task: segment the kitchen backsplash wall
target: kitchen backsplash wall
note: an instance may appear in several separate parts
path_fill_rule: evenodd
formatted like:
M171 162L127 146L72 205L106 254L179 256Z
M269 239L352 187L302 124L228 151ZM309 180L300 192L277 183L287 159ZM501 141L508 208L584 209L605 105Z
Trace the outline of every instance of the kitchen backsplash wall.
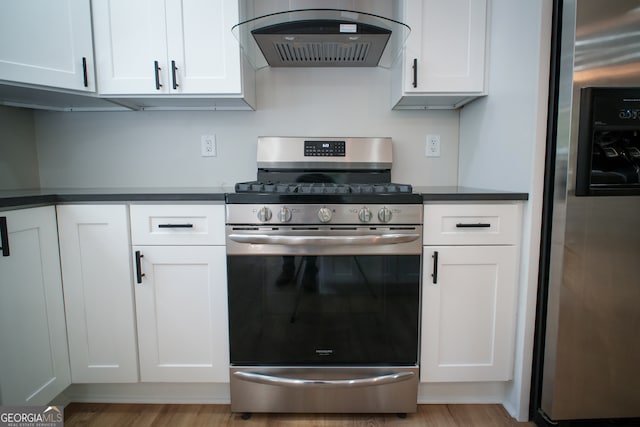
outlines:
M34 112L41 187L46 188L85 187L189 187L232 185L236 182L255 179L257 137L263 135L292 136L390 136L394 142L394 162L392 180L417 185L457 185L459 111L391 111L390 106L390 71L379 68L327 69L264 69L257 72L258 111L168 111L120 112ZM207 134L216 134L218 157L200 157L200 138ZM438 134L441 138L441 158L425 158L425 138L427 134Z
M0 190L17 190L38 188L40 183L39 177L38 162L34 129L34 119L32 110L0 106Z

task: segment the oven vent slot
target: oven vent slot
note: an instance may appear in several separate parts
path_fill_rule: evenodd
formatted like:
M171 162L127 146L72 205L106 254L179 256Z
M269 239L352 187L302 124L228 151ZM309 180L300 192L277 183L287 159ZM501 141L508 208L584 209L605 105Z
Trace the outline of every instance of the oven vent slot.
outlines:
M345 231L353 231L357 230L357 227L330 227L330 230Z
M413 227L410 226L406 227L389 227L390 230L416 230L416 227Z
M237 231L256 231L260 229L257 227L232 227L232 230Z
M319 227L293 227L290 229L295 230L303 230L301 231L310 230L319 230Z

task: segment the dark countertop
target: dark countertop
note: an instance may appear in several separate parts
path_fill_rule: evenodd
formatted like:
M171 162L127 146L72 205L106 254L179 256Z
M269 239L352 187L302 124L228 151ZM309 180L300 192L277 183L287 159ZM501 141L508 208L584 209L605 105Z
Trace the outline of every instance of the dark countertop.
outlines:
M16 207L62 203L87 202L102 202L155 201L159 202L172 201L213 201L224 202L226 193L233 192L233 187L202 187L184 188L90 188L56 189L19 190L11 191L0 191L0 208Z
M500 201L519 200L523 201L528 200L529 196L527 193L502 191L467 187L451 186L421 186L415 187L414 185L413 191L421 194L424 202L435 201Z
M227 193L234 193L234 187L194 187L192 188L94 188L15 190L8 190L0 191L0 208L7 208L64 203L87 202L162 202L209 201L224 202ZM528 193L521 193L451 186L447 187L435 187L423 186L413 188L413 192L421 195L424 202L435 201L492 201L515 200L528 200Z

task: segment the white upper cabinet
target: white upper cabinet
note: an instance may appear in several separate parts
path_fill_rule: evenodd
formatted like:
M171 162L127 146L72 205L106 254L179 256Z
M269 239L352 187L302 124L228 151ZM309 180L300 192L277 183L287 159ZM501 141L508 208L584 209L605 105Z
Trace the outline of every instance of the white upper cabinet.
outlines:
M4 0L0 17L0 80L5 82L93 92L95 88L90 6L87 0Z
M404 3L403 20L411 27L411 32L406 42L403 56L395 65L393 70L392 97L393 108L399 109L442 108L457 108L479 96L486 95L485 76L487 22L487 0L411 0Z
M98 87L99 95L132 96L140 95L243 94L240 49L231 32L231 27L239 21L238 2L234 0L98 0L92 2Z

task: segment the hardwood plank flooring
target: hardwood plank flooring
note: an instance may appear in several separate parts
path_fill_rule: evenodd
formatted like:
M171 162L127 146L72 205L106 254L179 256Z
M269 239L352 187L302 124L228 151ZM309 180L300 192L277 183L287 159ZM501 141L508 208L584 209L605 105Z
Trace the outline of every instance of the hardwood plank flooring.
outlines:
M386 426L470 427L536 427L533 422L519 423L511 418L501 405L419 405L417 412L402 419L393 414L253 414L249 420L242 420L241 414L231 413L228 405L172 404L113 404L91 403L72 403L64 409L65 427L94 427L133 426L137 427L156 426L160 427L235 426L249 427L264 426L281 426L348 427L365 426L369 427Z

